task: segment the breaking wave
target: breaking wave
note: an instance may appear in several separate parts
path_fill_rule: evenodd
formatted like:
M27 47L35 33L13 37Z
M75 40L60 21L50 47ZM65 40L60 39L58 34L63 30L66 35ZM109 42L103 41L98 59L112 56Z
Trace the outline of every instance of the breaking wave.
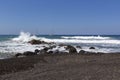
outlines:
M61 43L85 43L98 44L120 44L120 40L98 40L100 41L96 40L80 40L68 39L70 40L62 39L44 39L44 41L54 42L58 43L56 42Z
M31 35L28 31L27 33L23 32L20 32L20 35L17 37L12 39L12 41L18 41L23 42L27 42L33 39L37 39L39 38L34 35Z
M94 39L99 40L103 40L110 39L110 37L106 37L98 36L70 36L72 37L68 36L63 36L60 38L67 39L81 39L90 40L88 39L93 40Z

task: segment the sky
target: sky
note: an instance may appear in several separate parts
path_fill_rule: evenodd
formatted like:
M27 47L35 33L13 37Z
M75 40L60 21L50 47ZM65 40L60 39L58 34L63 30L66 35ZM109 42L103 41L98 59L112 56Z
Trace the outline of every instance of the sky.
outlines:
M19 31L29 32L33 34L80 34L78 35L87 34L102 34L111 35L113 34L120 35L120 0L0 0L0 34L18 34L21 32Z

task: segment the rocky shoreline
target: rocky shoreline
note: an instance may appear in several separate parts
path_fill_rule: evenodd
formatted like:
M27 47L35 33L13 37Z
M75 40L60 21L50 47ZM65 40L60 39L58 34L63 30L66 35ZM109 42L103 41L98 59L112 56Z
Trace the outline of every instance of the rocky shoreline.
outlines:
M104 53L96 52L98 53L93 52L89 52L84 50L83 51L81 46L74 46L66 44L57 44L53 42L49 42L49 43L44 41L36 40L34 39L28 42L29 43L32 45L35 45L46 44L50 46L43 46L43 48L41 49L36 49L34 52L30 51L26 51L22 53L19 53L15 54L15 57L20 57L31 56L35 55L48 54L69 54L73 53L78 54L76 53L81 54L102 54ZM95 47L91 47L88 49L90 49L93 50L91 49L95 50ZM60 51L59 48L60 48L64 49ZM79 51L77 51L77 49L82 49Z
M4 59L0 60L0 80L118 80L120 79L119 74L120 76L120 53L112 53L108 54L97 52L99 53L90 52L82 50L82 48L81 46L75 46L63 44L48 43L43 41L33 40L29 42L32 45L48 44L50 46L44 46L44 48L40 49L36 49L34 52L30 51L26 51L22 53L18 53L13 57L8 59ZM61 51L59 51L58 48L62 48L61 47L65 49ZM80 48L81 49L79 52L75 49L78 48ZM95 49L95 47L91 47L88 49Z

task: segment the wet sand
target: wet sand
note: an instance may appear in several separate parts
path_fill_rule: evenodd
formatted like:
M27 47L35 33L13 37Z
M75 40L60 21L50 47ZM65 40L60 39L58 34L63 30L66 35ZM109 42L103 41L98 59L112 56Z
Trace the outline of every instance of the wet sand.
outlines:
M55 55L45 54L47 55L42 55L27 57L20 58L16 58L0 60L0 80L120 80L120 54L53 54Z

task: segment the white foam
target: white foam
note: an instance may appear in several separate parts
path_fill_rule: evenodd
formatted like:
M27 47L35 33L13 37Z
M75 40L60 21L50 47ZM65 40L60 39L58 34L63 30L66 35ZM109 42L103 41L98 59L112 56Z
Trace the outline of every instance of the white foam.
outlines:
M55 48L48 50L48 52L51 51L56 52L54 51L64 52L68 52L70 51L66 50L64 46L60 47L62 46L56 46Z
M70 36L72 37L68 36L63 36L60 38L67 39L88 39L86 40L90 39L94 39L101 40L110 39L110 37L106 37L98 36Z
M93 43L94 45L94 43L98 44L96 43L107 44L120 44L120 40L83 40L69 39L50 39L44 38L46 39L41 39L48 42L54 42L58 43L56 42L61 43Z
M34 35L32 36L29 32L25 33L26 32L22 32L19 34L21 35L16 38L11 39L14 41L23 42L27 42L33 39L37 39L35 40L39 39Z

